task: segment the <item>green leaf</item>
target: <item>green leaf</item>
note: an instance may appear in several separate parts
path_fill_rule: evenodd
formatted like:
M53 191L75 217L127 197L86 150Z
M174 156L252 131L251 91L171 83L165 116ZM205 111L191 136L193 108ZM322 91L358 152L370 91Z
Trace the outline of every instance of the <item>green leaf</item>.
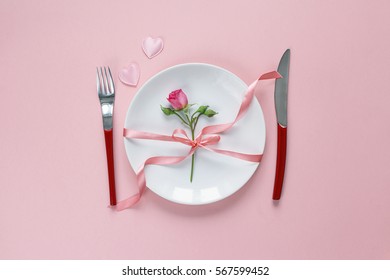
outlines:
M204 114L209 106L205 105L207 106L200 106L197 110L196 112L199 112L200 114Z
M161 109L162 110L164 114L168 116L173 114L173 109L166 107L164 107L160 105Z
M208 117L212 117L217 114L218 114L218 113L211 109L207 109L204 113L204 115L206 115Z

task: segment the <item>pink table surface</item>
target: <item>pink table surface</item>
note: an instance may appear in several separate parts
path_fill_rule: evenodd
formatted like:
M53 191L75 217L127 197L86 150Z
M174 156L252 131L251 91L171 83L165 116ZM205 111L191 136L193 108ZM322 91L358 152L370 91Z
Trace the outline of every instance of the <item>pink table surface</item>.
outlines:
M390 1L204 1L21 1L1 0L0 5L0 87L1 91L0 184L0 259L390 259L390 128L390 89L389 76L390 54ZM95 66L110 65L113 71L117 88L114 139L118 198L122 199L137 191L135 178L126 157L121 134L127 109L139 86L158 71L178 63L201 62L215 64L230 70L250 84L260 73L275 69L285 48L292 50L289 102L289 133L286 175L283 196L279 204L272 203L272 195L276 155L276 132L272 82L265 82L258 94L265 114L267 131L265 154L260 168L245 187L234 195L218 203L202 206L188 206L171 203L148 191L139 205L133 209L117 213L107 208L108 200L107 173L101 118L95 83ZM134 61L138 62L141 69L140 85L135 89L121 84L117 78L119 69ZM165 48L160 55L150 60L141 51L141 41L148 35L164 37Z

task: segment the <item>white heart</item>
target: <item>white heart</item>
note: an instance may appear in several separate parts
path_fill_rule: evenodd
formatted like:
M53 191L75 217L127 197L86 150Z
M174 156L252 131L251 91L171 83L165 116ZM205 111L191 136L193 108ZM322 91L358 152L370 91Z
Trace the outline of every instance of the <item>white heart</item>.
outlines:
M147 57L150 59L158 55L163 50L164 44L162 38L158 37L156 38L148 37L144 39L142 44L142 48Z

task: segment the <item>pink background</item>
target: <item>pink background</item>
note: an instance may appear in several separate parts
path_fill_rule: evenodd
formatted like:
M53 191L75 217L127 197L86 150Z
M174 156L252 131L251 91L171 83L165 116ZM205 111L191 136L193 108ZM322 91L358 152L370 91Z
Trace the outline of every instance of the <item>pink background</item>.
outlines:
M0 87L1 91L0 184L0 259L390 259L390 128L390 85L389 81L390 35L389 1L242 1L139 1L28 1L0 0ZM286 176L282 200L276 206L271 199L273 187L276 153L276 132L272 82L265 82L258 94L265 114L267 130L267 145L261 166L246 186L233 196L220 202L204 206L188 206L171 203L148 191L140 204L134 209L116 213L107 208L108 200L107 174L101 118L95 83L95 66L110 65L114 73L117 90L114 130L116 175L118 196L121 200L137 190L135 179L126 157L121 133L127 109L138 88L131 88L120 83L117 78L118 71L132 61L138 62L142 71L139 85L162 69L179 63L200 62L215 64L230 70L250 84L260 73L275 69L285 48L292 50L289 102L289 132ZM151 61L141 51L141 41L148 35L164 37L166 49Z

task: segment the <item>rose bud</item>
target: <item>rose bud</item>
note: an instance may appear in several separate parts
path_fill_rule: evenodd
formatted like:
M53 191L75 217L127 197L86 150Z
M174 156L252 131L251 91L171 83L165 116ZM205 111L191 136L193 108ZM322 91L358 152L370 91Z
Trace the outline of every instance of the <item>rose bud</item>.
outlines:
M177 89L179 90L172 91L169 95L167 99L172 106L175 110L181 110L187 106L188 104L188 99L185 93L180 89Z

